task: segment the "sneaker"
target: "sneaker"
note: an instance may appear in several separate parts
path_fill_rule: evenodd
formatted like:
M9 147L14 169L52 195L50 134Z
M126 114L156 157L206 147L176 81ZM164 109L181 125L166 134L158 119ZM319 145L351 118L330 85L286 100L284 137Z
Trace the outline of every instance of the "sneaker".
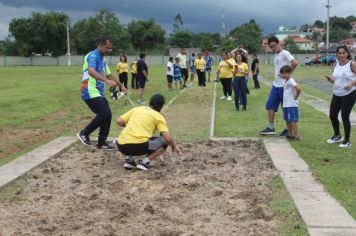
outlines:
M340 148L344 148L351 147L351 145L350 141L343 141L339 146Z
M230 96L228 96L227 99L227 101L232 101L232 97Z
M107 143L105 143L102 145L97 144L96 146L98 149L106 151L106 150L111 151L111 150L115 150L115 148L111 146Z
M214 82L219 82L219 80L217 79L215 79Z
M285 129L279 134L279 137L287 137L288 135L288 131L289 130Z
M259 131L260 134L265 135L271 135L276 133L275 130L276 129L272 129L268 127L266 129Z
M79 131L81 132L76 134L77 138L85 145L88 146L92 145L91 144L89 137L89 136L84 134L83 130L81 131Z
M242 108L242 111L246 111L246 108Z
M124 164L124 168L128 170L132 170L132 169L136 168L137 165L136 164L134 160L130 161L129 159L126 159L126 163Z
M137 168L141 170L145 170L145 171L149 169L150 165L150 163L149 162L145 164L141 161L143 160L140 160L138 165L136 165L136 169Z
M221 100L225 100L227 98L225 96L221 96L220 99Z
M327 143L331 144L339 142L342 142L343 140L342 136L340 135L335 135L333 136L327 140Z
M137 100L137 103L141 105L142 104L144 104L144 100L142 98L141 100Z

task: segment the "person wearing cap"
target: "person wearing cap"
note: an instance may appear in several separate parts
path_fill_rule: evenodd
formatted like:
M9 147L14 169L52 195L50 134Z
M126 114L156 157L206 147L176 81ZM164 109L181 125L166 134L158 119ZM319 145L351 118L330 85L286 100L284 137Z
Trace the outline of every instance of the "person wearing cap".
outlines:
M120 127L124 127L117 140L115 140L119 150L122 154L126 155L126 162L123 166L127 169L132 169L137 168L141 170L147 170L150 166L150 162L165 152L169 145L174 153L181 154L180 150L175 143L170 132L169 132L166 120L160 112L165 102L164 96L160 94L154 94L150 99L149 106L143 106L135 107L118 118L116 122ZM134 156L140 156L145 154L145 157L136 164L134 160ZM153 136L157 130L161 135L157 137Z
M211 68L212 64L213 66L214 60L209 54L208 50L206 50L204 54L204 59L206 62L206 66L205 71L207 72L208 76L208 77L207 81L210 82Z

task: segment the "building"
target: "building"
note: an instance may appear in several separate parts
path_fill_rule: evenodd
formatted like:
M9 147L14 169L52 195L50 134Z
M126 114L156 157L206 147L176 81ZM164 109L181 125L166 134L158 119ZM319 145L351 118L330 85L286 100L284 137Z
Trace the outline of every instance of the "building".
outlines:
M356 21L352 21L354 22L351 22L352 29L351 32L352 34L356 34Z
M298 31L300 30L296 28L294 28L290 29L282 26L280 26L278 30L275 34L275 35L280 41L284 40L290 36L296 36L301 37L301 38L306 36L308 33Z
M338 42L339 45L345 45L350 49L356 48L356 38L347 38L349 39L345 39Z
M294 43L298 46L299 50L309 51L314 50L314 43L313 41L303 37L295 36L289 36L288 38L292 39Z

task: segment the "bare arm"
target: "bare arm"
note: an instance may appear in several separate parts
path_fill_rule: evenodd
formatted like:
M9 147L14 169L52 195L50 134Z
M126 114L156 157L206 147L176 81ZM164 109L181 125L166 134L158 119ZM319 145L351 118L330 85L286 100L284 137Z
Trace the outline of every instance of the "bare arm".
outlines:
M111 80L106 77L99 74L95 69L96 68L90 67L89 67L88 71L89 75L93 77L97 80L101 81L107 84L111 87L117 86L115 85L118 84L114 82L116 81Z
M163 132L161 133L163 138L167 144L171 147L172 151L178 153L176 154L181 154L181 150L177 147L170 133L168 132Z
M123 118L119 117L116 121L117 124L121 127L126 127L126 123Z
M297 84L295 87L296 91L296 95L295 95L294 99L297 100L301 92L301 89L299 85Z
M253 74L257 74L257 70L259 69L259 63L256 63L255 66L255 72L254 70Z
M108 77L107 78L110 80L115 82L117 84L115 85L114 86L118 85L117 86L125 93L127 93L127 90L116 77L111 74L106 76Z
M293 73L296 68L298 65L298 64L297 60L293 59L291 62L291 69L292 69L291 73Z

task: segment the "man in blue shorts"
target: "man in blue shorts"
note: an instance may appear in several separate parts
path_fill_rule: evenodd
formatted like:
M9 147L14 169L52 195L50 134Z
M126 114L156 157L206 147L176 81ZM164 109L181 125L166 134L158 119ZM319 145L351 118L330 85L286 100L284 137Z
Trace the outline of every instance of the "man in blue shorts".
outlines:
M278 110L279 105L283 103L284 82L283 78L281 78L280 74L280 70L283 66L287 65L291 65L291 73L294 71L298 64L295 58L288 51L283 49L279 43L279 39L274 36L268 39L268 44L271 49L275 54L274 62L275 72L275 79L272 86L266 105L266 109L268 112L269 123L267 128L258 132L263 135L267 135L276 134L275 129L274 122L275 114ZM289 130L285 129L280 133L280 137L285 137L288 135L288 131Z
M213 65L214 61L214 59L210 56L208 51L206 50L205 52L204 59L206 62L206 66L205 70L208 74L208 82L210 82L211 66Z

